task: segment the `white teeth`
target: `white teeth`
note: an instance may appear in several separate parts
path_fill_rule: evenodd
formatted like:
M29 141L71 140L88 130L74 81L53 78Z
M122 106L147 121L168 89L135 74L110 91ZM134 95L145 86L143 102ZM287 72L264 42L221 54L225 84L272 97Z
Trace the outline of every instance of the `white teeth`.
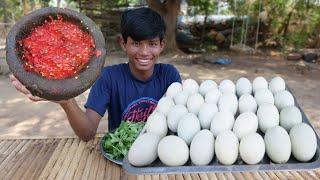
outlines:
M141 59L137 59L139 62L144 64L149 62L149 60Z

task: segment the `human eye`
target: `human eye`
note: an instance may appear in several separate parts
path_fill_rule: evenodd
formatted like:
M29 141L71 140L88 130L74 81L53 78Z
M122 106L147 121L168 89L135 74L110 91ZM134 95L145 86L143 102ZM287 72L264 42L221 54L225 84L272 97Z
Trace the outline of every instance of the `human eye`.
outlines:
M133 41L133 43L132 44L136 46L139 46L139 42L137 41Z
M158 44L157 42L150 42L149 45L154 47L155 46L159 45Z

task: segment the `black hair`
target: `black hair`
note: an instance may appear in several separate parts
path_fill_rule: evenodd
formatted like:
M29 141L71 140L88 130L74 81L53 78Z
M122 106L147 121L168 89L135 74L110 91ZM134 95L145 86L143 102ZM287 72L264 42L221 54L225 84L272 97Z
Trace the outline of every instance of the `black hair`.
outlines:
M126 43L129 36L134 40L137 41L147 40L148 39L152 39L158 37L160 38L160 41L162 41L165 35L166 27L164 22L161 16L156 12L148 8L142 7L144 8L140 8L131 10L127 10L122 14L121 21L121 33L123 38Z

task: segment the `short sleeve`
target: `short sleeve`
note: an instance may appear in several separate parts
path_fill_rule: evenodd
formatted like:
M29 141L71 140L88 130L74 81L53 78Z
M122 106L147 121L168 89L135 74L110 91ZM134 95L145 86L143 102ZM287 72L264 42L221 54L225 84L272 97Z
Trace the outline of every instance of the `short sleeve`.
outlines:
M181 84L181 79L180 75L178 71L174 66L169 64L168 67L168 73L167 71L168 77L167 75L169 84L173 83L174 82L180 82Z
M85 105L84 106L85 108L89 108L93 110L99 114L99 115L104 116L105 113L108 106L109 106L111 94L111 81L109 76L108 73L105 72L104 71L96 81L92 87L89 94L88 99Z

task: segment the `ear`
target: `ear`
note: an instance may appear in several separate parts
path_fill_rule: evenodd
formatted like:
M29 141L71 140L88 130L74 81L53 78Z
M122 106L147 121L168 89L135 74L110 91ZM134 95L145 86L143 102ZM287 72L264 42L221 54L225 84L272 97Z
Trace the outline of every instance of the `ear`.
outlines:
M122 49L122 50L126 52L126 43L122 37L121 35L117 37L117 40L120 45Z
M164 38L161 42L160 40L160 44L161 52L164 50L166 43L165 39Z

